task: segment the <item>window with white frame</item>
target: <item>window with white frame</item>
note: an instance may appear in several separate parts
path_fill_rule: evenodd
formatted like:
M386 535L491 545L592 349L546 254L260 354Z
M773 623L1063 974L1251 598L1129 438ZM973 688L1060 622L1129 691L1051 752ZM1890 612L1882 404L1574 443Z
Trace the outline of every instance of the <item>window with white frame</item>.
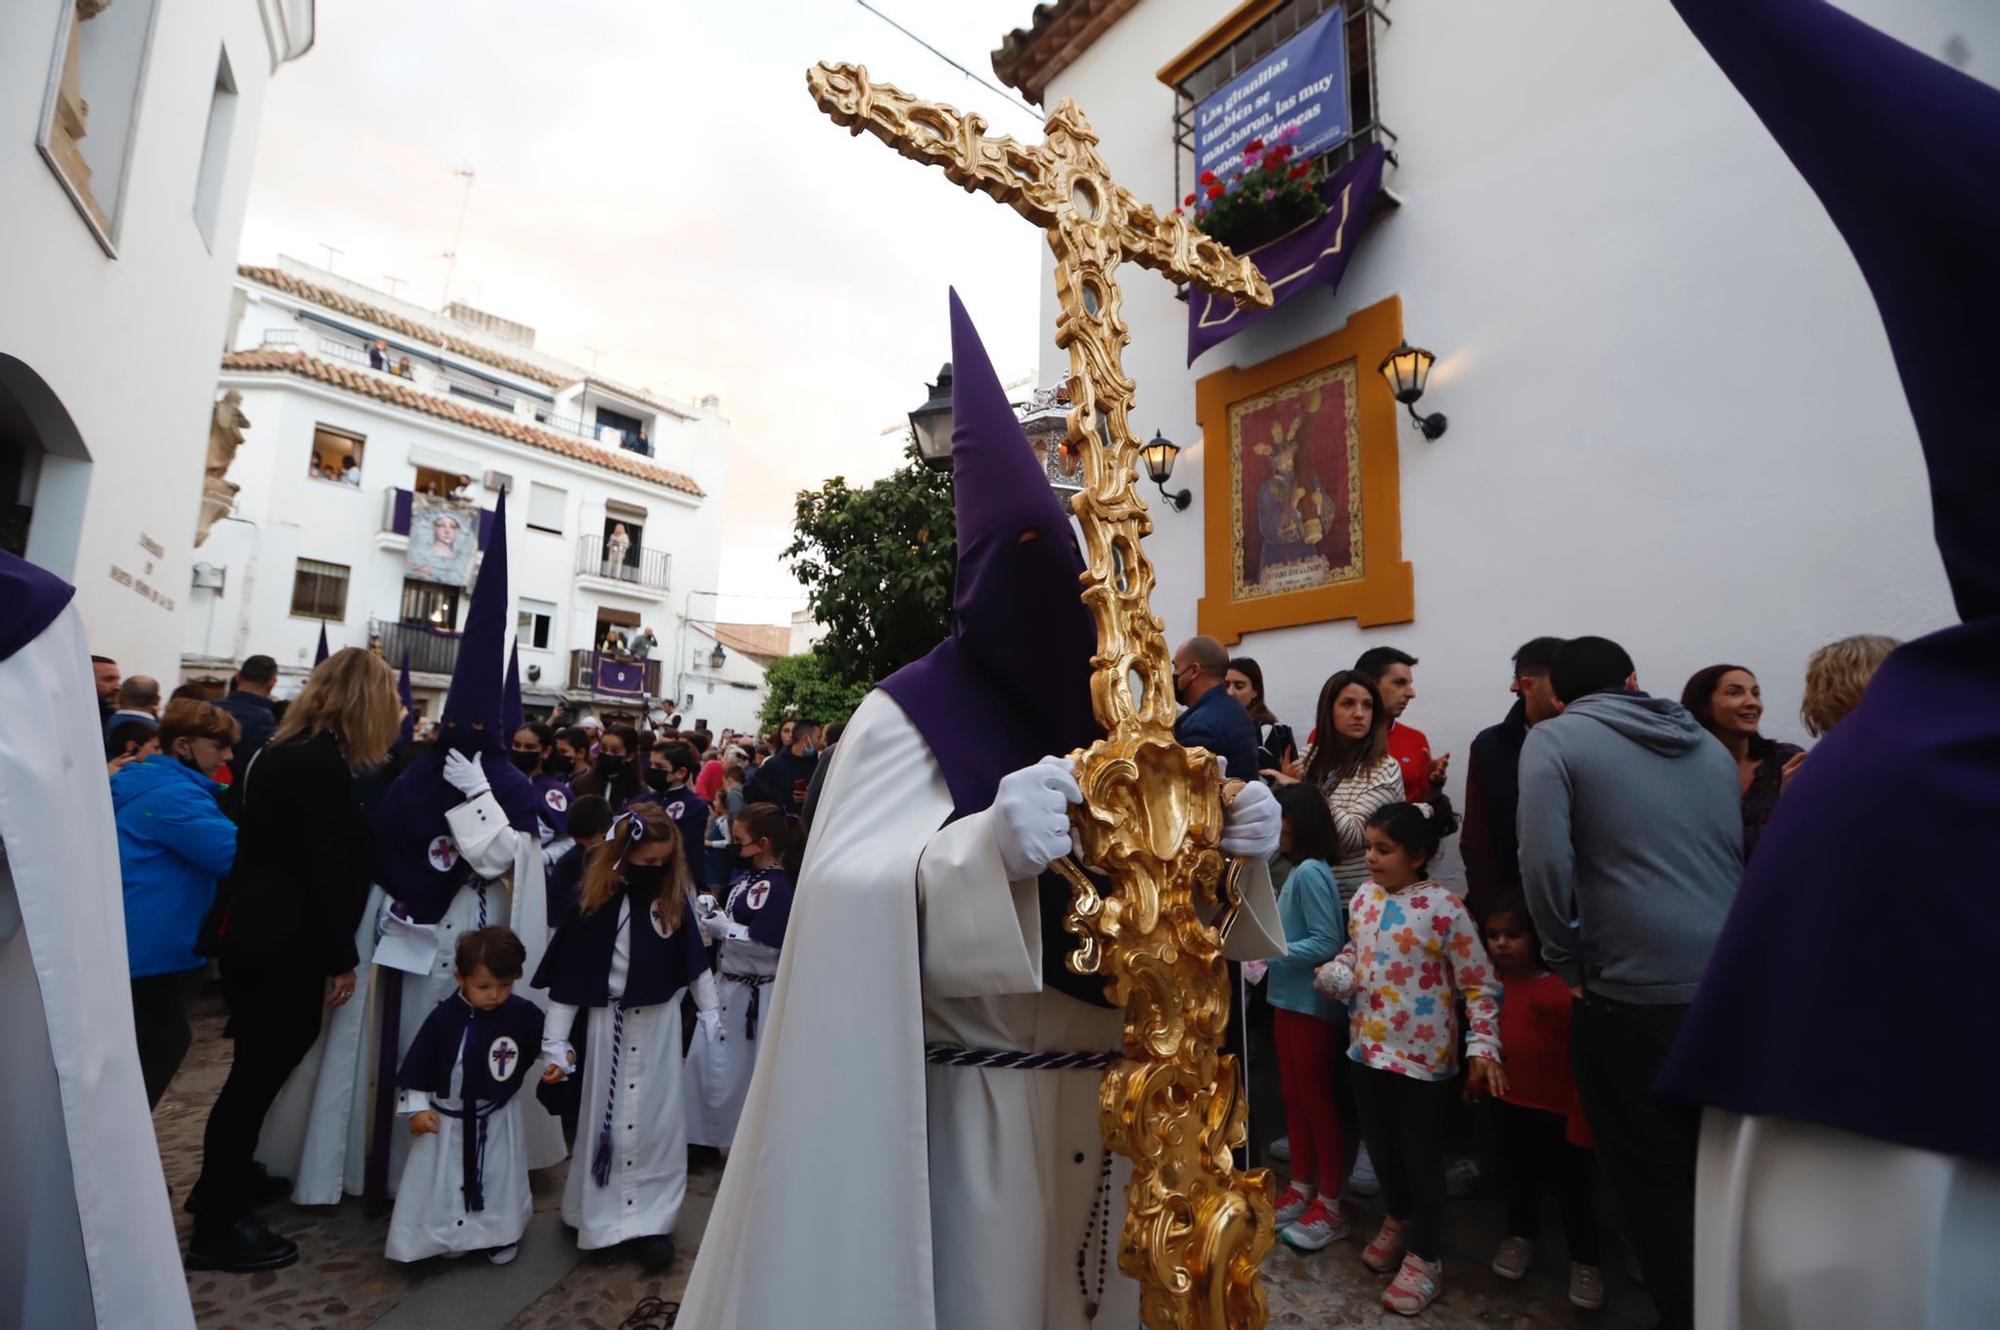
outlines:
M538 649L547 649L550 645L555 608L553 604L523 598L518 604L517 621L517 640L520 646Z
M296 559L290 614L294 616L327 620L344 620L350 574L349 566L305 558Z
M529 484L527 522L528 528L559 535L563 532L567 498L567 492L562 488L536 481Z
M140 107L154 25L156 0L130 0L112 5L103 0L75 0L61 5L62 19L36 144L103 248L115 257L121 206Z

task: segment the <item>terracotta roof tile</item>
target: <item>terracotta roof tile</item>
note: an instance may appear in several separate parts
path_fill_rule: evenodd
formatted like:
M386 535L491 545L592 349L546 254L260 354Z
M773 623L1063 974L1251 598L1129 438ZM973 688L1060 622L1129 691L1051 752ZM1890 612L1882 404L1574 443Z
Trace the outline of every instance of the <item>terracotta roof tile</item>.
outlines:
M452 399L430 394L370 371L312 357L294 349L262 348L226 353L221 362L224 371L289 373L521 443L697 497L705 493L696 481L682 473L654 465L629 452L597 446L501 414L464 405Z
M302 279L273 267L242 265L238 269L240 276L312 303L366 321L399 334L506 371L553 388L564 388L582 380L582 374L569 375L495 350L342 293Z
M1001 81L1021 91L1030 101L1043 102L1049 82L1136 5L1138 0L1056 0L1036 5L1030 27L1014 29L991 54L992 67Z

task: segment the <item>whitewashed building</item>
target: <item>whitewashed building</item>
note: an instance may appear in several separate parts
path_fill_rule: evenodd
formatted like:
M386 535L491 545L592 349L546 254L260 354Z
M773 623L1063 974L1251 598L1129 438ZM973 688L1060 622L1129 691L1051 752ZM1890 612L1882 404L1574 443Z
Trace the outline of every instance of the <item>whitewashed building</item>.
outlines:
M458 304L432 312L294 260L239 271L228 352L222 357L219 391L239 393L247 427L229 479L241 492L197 553L182 667L184 678L222 677L248 653L271 654L288 675L307 671L323 624L331 647L375 646L393 666L409 656L419 711L432 716L451 669L470 592L470 568L460 568L460 585L422 575L409 550L414 512L421 545L430 495L472 500L485 535L499 492L507 490L510 562L525 703L533 715L572 701L607 717L634 717L674 694L678 671L669 649L681 638L690 595L715 587L728 428L714 398L682 403L601 379L535 350L533 329ZM631 642L646 628L655 640L645 661L597 651L614 632Z
M1347 233L1352 259L1337 289L1303 289L1257 325L1188 362L1190 311L1169 280L1129 264L1120 271L1136 434L1183 445L1168 488L1192 490L1192 505L1176 512L1143 480L1156 528L1146 547L1160 574L1152 604L1175 642L1199 631L1219 591L1211 564L1231 496L1211 485L1228 422L1199 418L1197 383L1220 371L1274 365L1397 296L1403 336L1438 355L1420 411L1449 417L1443 437L1428 442L1398 406L1387 462L1401 539L1369 557L1411 567L1414 609L1368 628L1340 616L1248 630L1230 648L1261 661L1274 710L1304 738L1322 680L1373 644L1395 645L1421 658L1409 721L1458 758L1449 790L1460 792L1469 739L1506 712L1510 653L1534 635L1605 634L1630 649L1647 690L1676 696L1695 669L1727 660L1757 671L1767 698L1765 733L1797 741L1803 664L1815 646L1853 632L1917 635L1954 619L1934 544L1920 451L1874 303L1846 246L1792 166L1666 3L1375 4L1306 0L1057 0L993 53L997 74L1046 108L1073 97L1101 136L1099 150L1119 182L1164 214L1196 188L1191 122L1197 103L1326 14L1342 11L1355 135L1393 150L1381 207ZM2000 78L2000 9L1982 0L1843 0L1854 15L1989 82ZM1056 383L1070 368L1051 340L1042 347L1041 380ZM1044 285L1044 325L1056 326L1053 284Z
M215 359L224 347L234 263L264 100L272 76L313 44L312 0L218 0L192 5L143 0L11 0L0 9L0 261L0 545L71 581L95 651L116 658L127 672L171 678L178 657L215 384Z

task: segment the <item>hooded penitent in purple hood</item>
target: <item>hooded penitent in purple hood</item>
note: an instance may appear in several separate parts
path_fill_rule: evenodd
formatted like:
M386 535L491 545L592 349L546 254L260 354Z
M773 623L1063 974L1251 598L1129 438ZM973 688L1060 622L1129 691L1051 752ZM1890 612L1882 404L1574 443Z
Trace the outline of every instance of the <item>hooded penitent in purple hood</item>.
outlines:
M937 648L879 684L917 726L943 773L960 817L989 807L1001 777L1048 754L1064 755L1103 737L1090 703L1090 662L1096 643L1094 626L1080 599L1083 565L1069 522L1009 403L968 315L954 290L949 300L953 357L953 483L957 541L957 569L950 634Z
M420 924L441 919L457 889L471 871L459 855L433 853L438 838L450 836L445 814L466 799L443 778L445 752L479 757L492 792L515 829L535 834L538 797L528 778L515 768L508 754L508 735L501 730L505 641L509 608L504 491L496 504L491 539L483 554L436 740L392 783L376 812L377 880Z
M398 684L398 692L403 712L401 728L401 741L406 744L413 741L416 722L416 716L407 647L401 661Z
M2000 274L2000 93L1886 37L1820 0L1675 0L1680 13L1814 189L1853 252L1877 302L1929 467L1937 542L1963 623L1904 645L1881 666L1860 704L1807 758L1764 833L1660 1086L1667 1092L1722 1109L1822 1123L1876 1139L2000 1163L2000 1069L1979 1051L1979 1023L1943 1014L1984 1012L2000 957L2000 503L2000 397L1992 386L2000 333L1991 305ZM1864 1000L1829 1004L1830 996L1857 991Z
M314 668L328 659L331 653L325 624L324 620L320 624L314 660Z
M75 588L52 574L9 553L0 550L0 660L4 660L42 634L75 594Z
M511 736L525 724L525 715L520 683L518 653L518 640L510 643L503 689L501 714L502 738L511 749Z

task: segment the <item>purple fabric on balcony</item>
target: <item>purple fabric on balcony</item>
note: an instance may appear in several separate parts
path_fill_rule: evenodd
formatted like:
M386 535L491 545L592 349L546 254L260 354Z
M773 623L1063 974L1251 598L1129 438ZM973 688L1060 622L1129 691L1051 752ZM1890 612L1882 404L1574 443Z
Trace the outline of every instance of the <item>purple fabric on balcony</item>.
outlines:
M594 653L594 675L596 692L638 698L646 695L646 664L642 661L621 661L602 653Z
M1273 287L1274 309L1301 291L1316 287L1336 288L1351 257L1359 232L1371 216L1381 186L1386 150L1380 143L1371 145L1329 177L1320 191L1330 210L1323 218L1246 251ZM1211 295L1196 288L1189 291L1188 362L1267 317L1271 310L1238 309L1228 297Z

